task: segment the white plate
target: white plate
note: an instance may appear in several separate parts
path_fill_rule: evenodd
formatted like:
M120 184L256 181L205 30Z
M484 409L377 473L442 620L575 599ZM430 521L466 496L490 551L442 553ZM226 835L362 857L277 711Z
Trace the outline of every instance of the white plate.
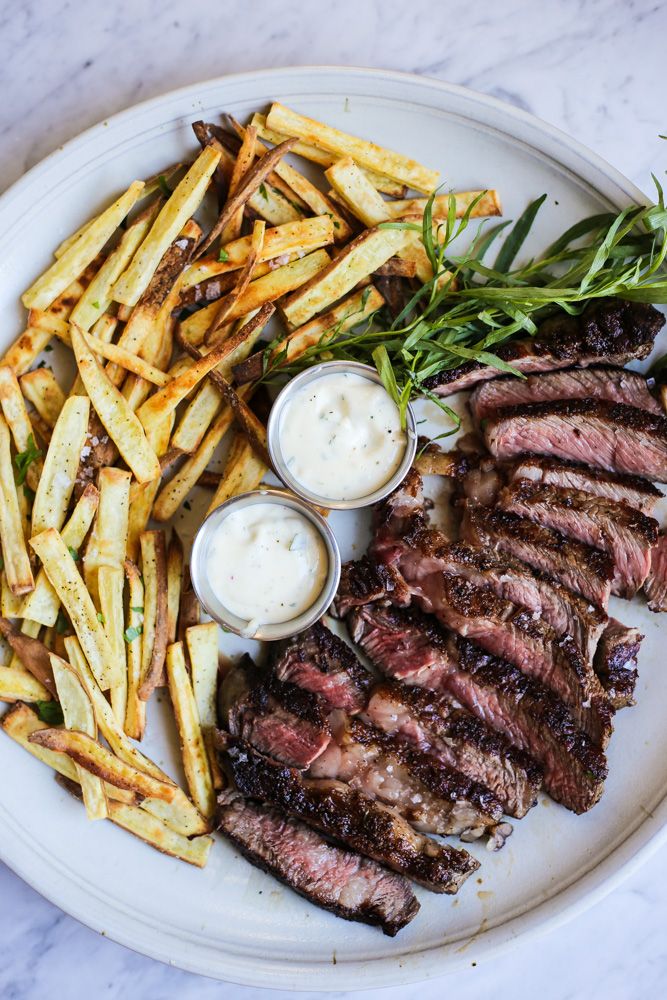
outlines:
M51 773L8 739L0 739L0 852L4 861L46 897L93 928L134 949L192 971L240 983L295 989L357 989L421 980L476 961L526 934L558 923L604 894L667 837L667 728L664 724L667 685L659 634L660 620L640 607L624 605L619 613L648 633L642 653L637 708L620 713L610 751L610 776L602 803L589 814L578 818L545 798L516 828L505 849L495 856L473 847L483 866L455 899L420 892L422 912L395 940L385 938L376 930L342 921L311 906L248 865L220 840L203 872L161 856L110 824L87 824L78 805L54 784ZM0 229L4 251L0 284L1 348L21 330L20 293L48 263L54 246L135 177L146 177L194 147L189 125L196 118L212 119L224 108L241 118L277 97L303 112L412 155L442 170L444 180L455 188L499 187L508 218L545 190L550 195L528 249L537 250L575 220L604 207L619 208L644 196L619 174L587 150L546 124L486 97L421 78L380 71L300 68L234 76L187 88L136 107L88 131L36 167L0 200ZM148 752L178 774L173 733L159 704L150 710ZM331 517L348 557L362 545L365 521L343 513Z

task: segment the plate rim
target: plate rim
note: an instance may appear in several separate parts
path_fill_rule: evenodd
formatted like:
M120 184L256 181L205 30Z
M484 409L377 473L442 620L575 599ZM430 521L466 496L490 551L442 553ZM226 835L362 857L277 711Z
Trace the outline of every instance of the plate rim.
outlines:
M6 836L0 844L0 860L41 895L80 922L133 951L195 973L242 985L312 991L312 986L303 979L315 970L318 974L318 992L376 988L385 985L401 985L435 978L493 958L520 941L546 934L599 902L650 858L667 840L667 791L648 817L589 872L570 883L554 896L527 911L473 937L465 944L452 951L451 945L432 948L411 956L386 956L375 959L344 961L335 966L323 961L263 962L240 953L230 955L220 948L217 962L202 960L210 949L188 953L189 941L154 926L144 917L126 912L79 885L73 889L63 872L55 872L41 852L37 854L23 841L18 830L0 816L0 829ZM330 73L345 78L410 82L428 92L436 91L472 102L560 144L569 153L586 162L590 169L622 191L630 201L641 202L648 196L604 158L551 123L489 95L420 74L377 68L326 65L288 66L223 75L170 90L130 106L90 126L51 152L14 182L0 196L0 216L28 189L55 165L82 150L111 125L115 128L164 105L193 97L195 108L203 91L248 82L279 80L286 74L306 79ZM168 946L181 941L181 950L175 957ZM221 968L219 956L223 956L230 968ZM50 871L53 885L45 880ZM579 180L590 181L573 171ZM13 834L14 844L6 843Z

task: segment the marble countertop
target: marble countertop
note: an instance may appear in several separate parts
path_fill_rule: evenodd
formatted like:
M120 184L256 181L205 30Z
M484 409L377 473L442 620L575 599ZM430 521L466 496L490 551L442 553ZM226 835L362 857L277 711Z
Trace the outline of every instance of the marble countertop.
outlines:
M430 0L331 0L321 5L293 0L224 1L118 0L103 5L63 0L4 0L0 5L0 36L3 42L0 118L0 190L80 130L136 102L179 86L235 71L300 64L366 65L421 73L476 89L517 105L564 129L602 155L647 192L651 189L650 171L661 172L664 155L657 137L665 128L662 68L667 9L654 0L560 0L552 4L523 0L434 3ZM515 998L622 1000L660 995L667 970L667 849L661 850L610 896L573 921L482 966L429 984L384 991L386 997L432 999L447 991L461 1000L490 996L498 990ZM90 931L54 907L0 864L0 996L9 1000L36 1000L48 994L70 1000L89 997L196 1000L223 996L229 1000L268 999L270 992L223 985L173 969L131 952Z

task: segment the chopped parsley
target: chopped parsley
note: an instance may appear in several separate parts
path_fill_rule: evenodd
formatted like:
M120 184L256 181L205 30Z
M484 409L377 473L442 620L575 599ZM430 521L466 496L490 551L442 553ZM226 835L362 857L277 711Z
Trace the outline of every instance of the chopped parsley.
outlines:
M59 635L63 635L69 631L69 622L64 612L60 609L58 613L55 625L56 631Z
M259 192L260 194L264 199L268 201L268 193L266 187L264 183L261 183L259 187Z
M158 178L158 184L161 191L165 198L170 198L172 192L167 182L166 178L164 174L160 174Z
M73 560L76 562L80 559L79 554L77 550L70 546L68 546L68 550Z
M131 606L130 609L132 612L143 614L144 612L144 607L142 606Z
M47 352L51 352L53 351L53 347L51 344L47 344L44 349L46 353Z
M186 500L183 504L183 506L186 510L190 511L192 508L191 509L191 504L190 502Z
M62 709L59 703L55 701L38 701L34 703L39 719L51 726L61 725L64 721Z
M126 629L124 633L124 637L125 641L129 644L133 642L137 637L141 635L143 631L143 627L142 624L137 626L130 626Z
M97 310L99 310L101 308L98 300L95 300L92 304L93 308L94 308Z
M14 463L17 470L16 479L17 485L22 485L25 481L26 475L29 468L33 463L41 457L43 453L41 449L37 448L33 435L31 434L28 439L26 451L17 453L14 457Z
M99 622L103 625L105 625L105 616L100 612L97 613L97 618Z
M229 259L229 254L224 248L220 248L218 258L218 262L227 262Z

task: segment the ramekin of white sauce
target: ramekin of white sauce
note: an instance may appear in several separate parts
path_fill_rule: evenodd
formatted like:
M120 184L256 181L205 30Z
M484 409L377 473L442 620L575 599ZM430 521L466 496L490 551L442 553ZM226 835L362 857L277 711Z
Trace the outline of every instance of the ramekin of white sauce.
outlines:
M400 484L413 462L417 444L416 425L412 409L408 407L405 429L401 427L399 409L384 387L376 370L363 364L333 361L306 370L287 383L274 402L269 419L267 431L269 451L276 473L293 492L311 503L334 509L351 509L370 505L385 497Z
M237 634L263 640L277 640L304 630L324 614L333 600L340 579L340 554L334 535L323 517L300 499L284 490L266 487L232 498L212 512L201 525L193 544L190 570L194 591L207 613L224 627Z

